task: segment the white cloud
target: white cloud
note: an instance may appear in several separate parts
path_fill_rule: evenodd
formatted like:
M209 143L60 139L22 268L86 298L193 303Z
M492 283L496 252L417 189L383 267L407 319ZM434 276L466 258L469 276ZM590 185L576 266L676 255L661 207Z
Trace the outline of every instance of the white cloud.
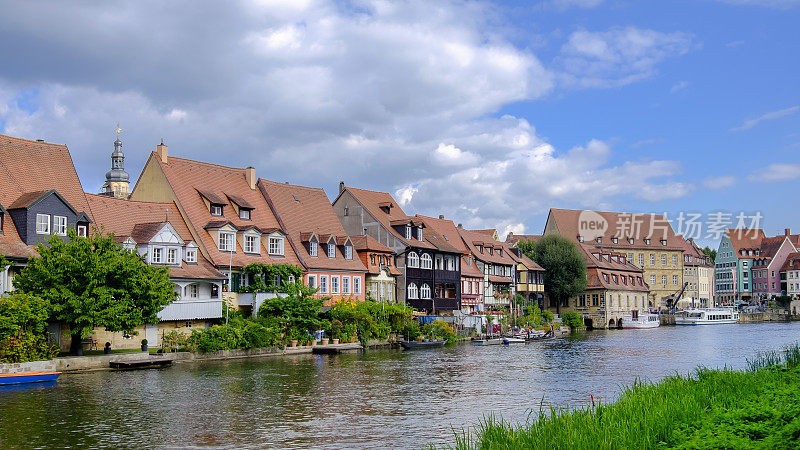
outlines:
M414 194L419 190L412 186L406 186L395 191L394 195L396 200L397 199L401 206L405 206L409 204L413 198Z
M479 160L479 158L476 154L469 152L465 152L451 144L447 145L440 143L433 153L433 159L443 165L450 165L454 166L459 165L473 164Z
M778 163L774 163L764 168L757 170L747 177L749 180L755 182L773 182L790 180L800 178L800 164Z
M741 131L751 129L761 122L767 120L772 120L784 117L800 111L800 106L793 106L791 107L766 113L756 118L745 120L742 125L730 129L732 131Z
M692 35L681 32L666 33L630 26L595 32L582 29L572 33L563 47L559 61L564 71L564 82L581 87L612 87L621 86L650 77L656 73L656 65L669 58L685 54L695 46Z
M725 176L709 177L703 180L703 186L708 189L723 189L729 187L734 186L736 182L736 177L728 175L723 175Z
M684 89L688 87L690 83L686 81L680 81L671 87L670 92L670 93L674 93Z
M551 0L549 4L553 6L556 9L562 11L572 8L584 8L589 9L594 8L602 4L604 0Z

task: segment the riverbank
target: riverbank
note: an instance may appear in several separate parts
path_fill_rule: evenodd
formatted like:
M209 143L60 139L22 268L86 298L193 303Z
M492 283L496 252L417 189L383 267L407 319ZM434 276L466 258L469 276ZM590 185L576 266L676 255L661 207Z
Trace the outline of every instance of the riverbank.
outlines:
M613 404L592 406L572 411L553 409L534 413L528 423L516 426L488 416L477 426L457 436L455 449L538 448L572 449L621 448L800 448L800 348L795 343L780 352L768 352L748 361L748 368L743 371L698 369L689 376L670 376L655 384L639 383L625 389L619 399Z

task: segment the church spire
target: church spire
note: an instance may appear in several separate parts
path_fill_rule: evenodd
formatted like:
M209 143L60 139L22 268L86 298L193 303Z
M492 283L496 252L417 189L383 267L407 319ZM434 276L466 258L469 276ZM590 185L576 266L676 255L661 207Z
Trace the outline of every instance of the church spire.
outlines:
M119 135L122 130L117 122L116 132L117 137L114 143L114 150L111 155L111 170L106 173L106 181L103 187L102 195L113 196L119 198L127 198L129 195L129 174L124 169L124 154L122 148L123 145L119 137Z

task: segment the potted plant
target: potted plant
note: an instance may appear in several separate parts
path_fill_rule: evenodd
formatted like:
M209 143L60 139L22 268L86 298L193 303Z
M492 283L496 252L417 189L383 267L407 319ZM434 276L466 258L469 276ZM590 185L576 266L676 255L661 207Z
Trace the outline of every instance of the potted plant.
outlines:
M147 339L143 339L141 342L141 351L143 351L144 352L148 350L148 341Z
M338 345L339 343L339 339L337 338L333 338L332 340L332 344L334 345Z
M328 345L329 343L329 338L326 337L321 339L321 345Z
M104 349L104 354L110 354L111 350L111 343L106 341Z

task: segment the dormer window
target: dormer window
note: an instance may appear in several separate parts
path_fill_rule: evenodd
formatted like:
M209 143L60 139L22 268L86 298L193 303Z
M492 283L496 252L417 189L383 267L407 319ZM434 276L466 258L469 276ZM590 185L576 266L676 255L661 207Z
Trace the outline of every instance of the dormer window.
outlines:
M420 225L417 229L417 240L422 241L423 241L423 227Z
M67 236L67 218L64 216L53 216L53 230L54 234L61 236Z
M316 239L312 239L309 243L309 255L315 257L318 255L318 243Z
M251 210L249 209L244 209L242 207L239 211L239 218L243 220L250 220L251 218Z
M76 229L78 237L86 237L87 235L87 226L85 225L77 225L77 227Z
M151 262L154 264L158 264L162 263L163 259L163 249L160 247L153 247L152 250Z
M650 245L650 241L652 241L648 238L647 238L644 240L646 245Z
M489 255L493 255L493 247L488 247Z
M185 261L188 263L196 263L197 261L197 249L186 249L185 257Z
M405 238L408 240L412 239L411 225L406 225L405 228Z
M661 242L662 246L666 246L667 245L667 241L664 239L663 239L659 242Z
M221 251L227 251L231 252L235 250L234 249L235 233L231 232L224 231L220 231L218 235L218 249Z
M612 237L612 242L615 244L619 243L618 242L618 238L616 237Z
M480 245L478 245L477 248L480 253L483 254L483 247Z
M245 253L249 253L254 254L260 253L259 236L255 234L244 234L244 242L243 249Z
M284 255L284 238L279 236L271 236L268 240L268 253L271 255Z
M597 237L596 240L597 243L600 244L602 243L602 237Z
M50 234L50 215L44 214L36 214L36 234Z
M632 245L634 243L634 239L630 237L626 240L628 240L628 243Z
M582 235L578 235L578 237L577 238L579 243L583 243L584 241L584 239Z
M212 216L222 216L223 214L223 209L221 205L217 205L213 204L210 207L210 212Z
M344 247L344 250L345 258L349 260L350 259L352 259L352 245L348 244L347 243Z
M335 258L335 253L336 247L335 242L332 240L328 242L327 247L327 254L328 258Z
M177 248L168 248L167 251L167 264L170 264L174 265L178 263L178 252Z

